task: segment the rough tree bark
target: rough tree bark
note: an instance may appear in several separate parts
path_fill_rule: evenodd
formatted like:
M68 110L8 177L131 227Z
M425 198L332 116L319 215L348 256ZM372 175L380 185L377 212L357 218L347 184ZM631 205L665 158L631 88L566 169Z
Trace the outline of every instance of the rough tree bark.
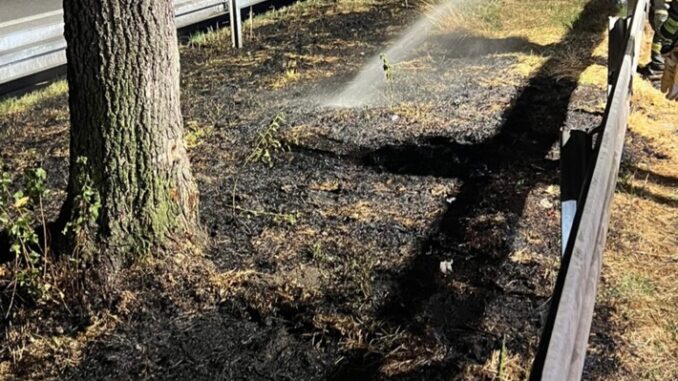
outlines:
M62 213L67 221L78 215L74 201L84 190L83 179L88 178L102 201L96 234L109 246L133 252L140 246L157 245L171 233L194 228L197 223L198 192L192 176L183 138L183 122L180 108L179 57L172 0L64 0L65 35L67 42L69 97L71 123L70 160L70 174L67 200ZM80 157L87 158L87 165L77 164Z

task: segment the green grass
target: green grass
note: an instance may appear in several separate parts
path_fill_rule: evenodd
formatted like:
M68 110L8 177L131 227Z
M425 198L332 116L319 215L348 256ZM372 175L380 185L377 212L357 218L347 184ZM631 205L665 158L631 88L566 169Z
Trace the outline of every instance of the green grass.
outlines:
M668 332L672 341L678 343L678 322L674 321L673 321L666 323L665 328L664 328L666 332Z
M190 149L194 148L200 145L205 139L211 135L214 129L210 126L201 126L195 121L189 121L185 123L185 133L184 138L187 148Z
M475 9L472 9L473 14L474 18L491 28L500 28L502 21L502 14L501 12L504 5L504 0L492 0L490 1L485 1L477 3L472 3Z
M586 5L587 1L577 0L572 2L572 4L566 4L558 5L554 4L554 6L557 10L551 14L554 20L554 24L567 27L568 29L572 29L572 27L576 20L579 18L581 11Z
M42 89L31 92L21 96L0 100L0 117L13 114L23 113L29 111L42 102L58 97L67 93L68 87L66 80L60 80Z
M622 278L615 287L609 290L612 297L619 299L629 300L629 299L653 297L657 289L651 279L642 275L635 273L629 273Z
M228 28L221 28L217 29L209 28L204 31L200 31L190 35L187 44L189 46L203 47L220 43L229 37L227 35L229 32Z

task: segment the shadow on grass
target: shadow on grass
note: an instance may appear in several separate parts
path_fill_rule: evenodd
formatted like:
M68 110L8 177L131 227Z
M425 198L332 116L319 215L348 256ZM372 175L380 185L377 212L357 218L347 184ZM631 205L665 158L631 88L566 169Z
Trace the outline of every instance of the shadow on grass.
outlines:
M556 45L547 45L545 46L534 43L522 37L511 37L491 39L480 36L468 35L443 34L435 37L431 39L431 43L444 47L450 48L447 58L478 57L492 54L513 53L520 52L518 53L541 54L546 53Z
M500 347L500 338L481 333L485 309L500 293L494 282L513 246L512 234L530 191L535 185L548 179L548 174L532 170L533 166L544 167L548 153L559 140L559 131L565 124L571 97L577 86L577 78L587 66L594 62L593 51L603 39L611 4L604 0L593 0L587 4L563 41L552 47L554 54L537 72L504 115L504 122L498 134L485 142L468 146L434 139L433 144L408 144L385 147L368 154L365 163L393 173L426 176L456 177L464 182L459 193L422 246L418 255L399 275L396 286L388 293L389 297L379 312L379 318L390 327L398 327L422 336L434 336L449 348L444 359L424 368L399 374L392 379L414 379L419 376L428 379L449 379L463 370L464 363L483 363L486 359L474 354L478 345L496 349ZM379 379L379 367L386 364L387 356L381 355L381 362L372 354L356 352L338 365L331 380L351 379L346 375L363 379ZM504 230L507 238L488 247L475 247L472 243L474 232L468 230L484 213L500 213L510 219L506 226L496 227ZM564 69L557 55L561 51L569 51L581 59L581 65L567 68L570 75L568 79L557 78L552 74ZM439 274L438 262L454 259L453 279L464 283L469 291L457 289ZM508 342L510 352L532 356ZM496 193L498 189L515 189L515 192ZM544 302L541 297L527 295L528 299ZM360 355L370 355L367 365ZM495 198L489 206L487 198Z
M671 176L657 173L653 171L636 167L632 167L628 169L628 172L632 173L637 179L645 181L649 181L658 185L677 188L678 186L678 178Z
M620 184L617 189L621 192L631 195L634 195L654 202L674 208L678 207L678 199L655 193L643 186L637 185L622 185Z

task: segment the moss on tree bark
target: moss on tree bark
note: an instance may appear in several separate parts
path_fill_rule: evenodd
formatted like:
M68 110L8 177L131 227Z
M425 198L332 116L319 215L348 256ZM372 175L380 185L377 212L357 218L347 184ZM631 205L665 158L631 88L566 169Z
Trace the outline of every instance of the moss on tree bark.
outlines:
M75 201L85 186L82 179L88 178L102 201L95 234L109 247L132 252L159 244L170 234L193 229L198 223L198 192L192 176L183 138L183 124L180 106L179 55L171 0L73 0L64 2L65 34L67 42L69 97L71 124L70 147L70 174L67 199L61 217L65 222L77 216ZM78 165L79 157L87 158L87 165Z

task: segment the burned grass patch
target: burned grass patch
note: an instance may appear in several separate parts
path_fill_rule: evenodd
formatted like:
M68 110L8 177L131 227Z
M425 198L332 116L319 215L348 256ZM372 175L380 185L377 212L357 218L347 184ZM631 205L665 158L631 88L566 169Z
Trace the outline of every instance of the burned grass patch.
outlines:
M600 0L587 4L563 41L538 46L524 38L451 35L425 44L397 68L382 101L367 107L333 108L323 103L352 78L369 57L376 56L417 12L388 1L348 8L328 3L299 5L255 22L255 39L240 53L228 48L226 34L183 49L184 114L189 128L192 164L201 188L202 221L211 241L200 259L185 259L165 269L160 265L135 268L120 288L115 308L98 310L98 319L111 315L105 328L88 335L93 324L81 323L63 334L32 326L28 329L47 338L79 343L58 352L60 357L27 357L11 362L8 352L1 353L8 372L86 379L102 377L286 379L490 379L497 375L500 364L522 379L529 369L558 265L557 141L559 128L573 124L596 126L601 116L584 110L606 91L578 85L578 77L590 62L607 23L607 2ZM23 128L15 136L4 135L3 154L14 169L42 160L57 177L50 187L64 189L66 160L66 121L44 122L41 116L64 112L65 105L46 105L39 116L24 114L6 119ZM268 151L267 160L248 160L278 115L285 115L268 141L282 149ZM38 141L41 150L29 159L19 160L23 148L46 132L48 127L56 138ZM519 58L532 49L544 55L544 61ZM55 358L65 362L40 372L38 368ZM452 54L448 41L461 41ZM443 273L440 262L452 264ZM569 65L576 55L579 65Z

